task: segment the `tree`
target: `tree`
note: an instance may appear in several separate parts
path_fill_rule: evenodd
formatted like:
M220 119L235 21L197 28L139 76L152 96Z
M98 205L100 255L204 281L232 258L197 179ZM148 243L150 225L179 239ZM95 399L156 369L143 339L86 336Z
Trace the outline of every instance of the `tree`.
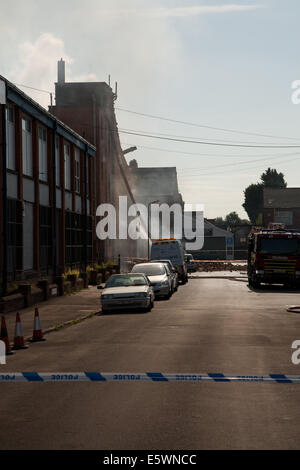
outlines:
M228 226L232 226L239 225L241 224L241 220L238 214L234 211L230 213L225 217L225 224Z
M214 219L214 224L217 226L221 227L225 225L225 221L222 217L218 217Z
M262 218L261 214L263 210L263 190L265 187L274 188L286 188L287 186L283 173L278 173L276 169L268 168L260 177L261 182L254 184L249 185L244 191L244 202L242 205L247 213L252 224L261 224Z
M247 187L244 192L245 201L242 205L247 213L250 220L252 224L256 224L257 219L263 208L263 186L260 182L256 184L252 184Z
M278 173L276 169L274 169L268 168L261 176L261 180L264 187L275 188L286 188L287 186L283 173Z
M252 223L247 219L241 219L238 214L234 211L230 213L223 219L222 217L218 217L214 219L213 224L221 228L226 229L229 225L231 228L237 225L248 225Z

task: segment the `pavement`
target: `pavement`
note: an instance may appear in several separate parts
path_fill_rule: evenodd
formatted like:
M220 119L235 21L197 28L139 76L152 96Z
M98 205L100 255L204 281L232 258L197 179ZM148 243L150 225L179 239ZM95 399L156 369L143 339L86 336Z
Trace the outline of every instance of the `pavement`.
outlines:
M5 425L0 427L0 449L125 449L129 450L148 449L298 449L300 445L300 384L214 382L188 383L161 382L12 383L1 382L0 414ZM49 334L46 342L33 344L27 349L7 358L7 364L0 366L0 373L23 371L52 372L69 372L92 371L119 373L143 372L180 373L218 373L244 375L279 374L300 375L300 365L294 365L291 360L291 343L299 337L299 314L286 311L286 306L299 303L299 293L276 286L255 290L248 288L244 279L192 279L167 301L157 301L151 313L130 312L95 316L75 325ZM95 301L87 296L85 305L80 306L82 310L91 308Z
M204 278L211 279L234 278L240 278L248 280L247 279L247 272L245 271L231 271L227 270L229 271L200 271L193 273L189 273L189 278L196 279L206 279Z
M58 297L52 298L47 301L41 302L25 309L19 311L25 339L32 337L33 331L34 315L35 307L38 307L42 330L46 332L58 327L65 323L77 320L81 320L94 313L99 312L100 308L99 298L100 298L99 289L90 285L88 289L84 289L76 293ZM9 340L12 344L14 337L16 316L16 312L4 313L8 334Z

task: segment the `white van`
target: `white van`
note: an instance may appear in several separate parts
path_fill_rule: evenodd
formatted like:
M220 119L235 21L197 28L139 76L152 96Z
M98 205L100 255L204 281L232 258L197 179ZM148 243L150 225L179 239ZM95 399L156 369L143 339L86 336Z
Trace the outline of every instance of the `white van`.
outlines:
M184 284L188 281L187 269L184 257L184 250L180 241L173 238L166 239L156 239L152 241L151 253L150 260L163 260L167 259L171 261L174 267L177 269L180 281Z

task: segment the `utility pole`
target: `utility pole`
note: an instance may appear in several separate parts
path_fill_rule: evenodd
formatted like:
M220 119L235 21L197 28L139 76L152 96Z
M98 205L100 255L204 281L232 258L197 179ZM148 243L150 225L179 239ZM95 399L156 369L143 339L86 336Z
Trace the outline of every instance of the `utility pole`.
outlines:
M148 204L148 262L150 259L150 241L151 237L150 228L150 208L152 204L160 204L160 201L158 200L154 201L153 201Z

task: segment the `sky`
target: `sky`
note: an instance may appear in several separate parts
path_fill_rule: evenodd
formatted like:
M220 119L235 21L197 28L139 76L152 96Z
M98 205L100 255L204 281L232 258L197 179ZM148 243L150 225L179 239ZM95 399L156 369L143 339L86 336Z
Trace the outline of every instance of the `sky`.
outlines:
M262 172L270 166L284 173L289 187L299 186L300 148L283 148L292 145L300 145L299 125L300 106L292 103L292 83L300 78L300 31L298 23L300 12L300 0L125 0L54 0L50 2L43 0L0 0L0 74L17 84L39 88L47 93L20 88L45 107L49 104L49 92L53 92L57 74L57 61L62 57L66 62L66 81L107 81L110 74L112 87L118 82L118 98L115 104L122 148L136 145L138 150L127 157L137 159L139 166L177 166L180 193L187 204L204 204L204 217L213 218L235 211L243 218L247 216L242 207L244 188L258 181ZM127 134L128 130L135 133L156 135L160 139ZM197 141L202 143L179 142L165 138ZM242 145L262 145L266 147L246 147ZM186 123L167 121L158 117ZM156 116L143 116L132 112Z

